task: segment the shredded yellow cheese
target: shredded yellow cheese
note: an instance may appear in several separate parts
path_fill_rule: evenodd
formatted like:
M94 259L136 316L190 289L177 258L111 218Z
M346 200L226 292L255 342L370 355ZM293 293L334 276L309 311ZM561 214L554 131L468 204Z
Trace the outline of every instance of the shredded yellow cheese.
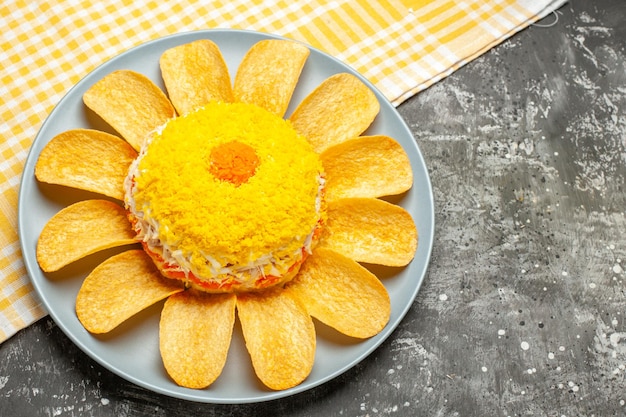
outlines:
M269 254L278 259L290 257L303 247L306 237L311 234L320 218L316 203L318 203L322 166L319 158L305 138L297 133L288 122L273 114L251 104L213 102L196 111L168 122L163 129L152 137L139 162L134 180L135 210L159 224L159 238L164 244L181 251L200 275L211 276L207 256L219 262L220 266L245 265ZM231 158L243 152L245 158L250 158L250 148L257 159L254 169L244 175L244 181L230 181L228 173L224 175L210 165L231 166L232 162L220 160L220 156Z

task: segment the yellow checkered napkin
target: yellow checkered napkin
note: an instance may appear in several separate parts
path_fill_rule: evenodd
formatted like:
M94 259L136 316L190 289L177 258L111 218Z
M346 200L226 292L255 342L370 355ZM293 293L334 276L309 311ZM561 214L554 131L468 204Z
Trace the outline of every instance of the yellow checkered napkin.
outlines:
M566 0L334 0L170 0L84 0L80 2L69 0L4 0L0 5L0 63L0 140L0 188L0 342L46 314L34 292L23 264L16 227L18 191L22 169L29 148L44 119L69 88L102 62L138 44L173 33L213 28L239 28L274 33L303 41L327 52L350 65L369 79L396 105L442 78L513 34L561 6Z

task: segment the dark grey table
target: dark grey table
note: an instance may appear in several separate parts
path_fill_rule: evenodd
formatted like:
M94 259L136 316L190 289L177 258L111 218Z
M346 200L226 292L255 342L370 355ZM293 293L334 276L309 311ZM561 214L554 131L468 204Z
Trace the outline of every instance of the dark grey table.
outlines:
M102 368L73 345L48 317L0 344L0 416L475 416L626 416L626 190L626 0L573 1L562 8L553 27L530 27L399 107L424 154L431 174L436 204L436 235L430 271L411 310L396 331L377 351L349 372L316 389L274 402L234 406L191 403L159 395L133 385ZM548 26L556 20L554 14L539 23Z

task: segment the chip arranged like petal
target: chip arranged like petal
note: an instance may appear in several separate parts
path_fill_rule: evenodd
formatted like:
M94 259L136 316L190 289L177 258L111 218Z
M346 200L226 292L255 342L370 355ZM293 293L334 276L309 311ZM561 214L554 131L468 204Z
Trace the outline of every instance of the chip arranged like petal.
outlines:
M413 174L408 156L400 144L388 136L379 135L375 136L364 136L352 139L329 148L320 155L324 169L326 181L326 200L331 201L339 198L360 197L376 198L383 196L400 194L411 188L413 181Z
M311 316L347 335L358 338L367 338L378 334L389 321L391 305L389 296L385 287L376 276L356 262L329 249L317 248L302 266L299 273L294 280L289 283L287 290L300 299Z
M84 93L83 98L84 103L119 133L137 152L150 133L161 126L169 119L175 116L175 110L163 91L144 75L128 70L118 70L107 75L92 86Z
M358 136L365 131L374 120L380 109L379 103L374 93L362 82L356 76L346 73L339 73L330 77L323 82L302 101L291 116L290 120L297 131L306 137L318 153L323 151L332 146Z
M54 137L44 148L40 154L35 167L35 176L39 181L66 186L98 193L120 200L124 198L123 184L130 165L138 154L127 142L116 136L100 131L88 129L76 129L64 132Z
M390 266L403 266L407 264L413 259L417 246L417 232L415 224L410 214L401 207L381 200L364 198L351 198L338 200L328 203L328 214L327 225L319 246L331 249L355 261Z
M136 243L135 234L127 219L125 211L120 205L106 200L85 200L73 204L65 208L52 217L44 227L37 242L36 255L39 264L43 271L52 272L88 255L109 248Z
M290 388L299 384L310 374L314 362L316 342L315 328L311 318L300 302L296 299L285 294L281 290L242 294L238 295L237 304L238 315L240 320L247 349L250 355L255 372L261 381L269 388L279 390Z
M211 101L233 102L233 95L230 77L227 66L219 48L213 41L203 39L168 49L162 55L160 59L160 67L163 79L169 96L179 115L184 115L202 106Z
M209 294L191 289L171 296L165 303L160 320L160 350L164 365L168 373L177 384L190 388L205 388L214 382L221 373L226 361L231 340L235 318L236 298L234 294Z
M243 59L238 69L234 84L234 96L236 101L246 103L255 104L281 117L285 114L304 65L310 53L308 48L302 44L292 41L271 39L261 41L252 46Z
M76 300L76 312L80 321L89 332L97 334L109 332L123 322L144 309L169 296L184 290L183 285L180 281L170 280L162 276L149 257L143 250L136 249L123 252L108 259L95 268L87 277L80 288Z

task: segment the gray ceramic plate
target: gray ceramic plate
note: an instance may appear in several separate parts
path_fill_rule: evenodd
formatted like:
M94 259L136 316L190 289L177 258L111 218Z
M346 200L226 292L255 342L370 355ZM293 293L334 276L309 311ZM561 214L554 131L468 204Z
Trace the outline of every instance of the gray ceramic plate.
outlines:
M85 77L54 108L35 139L25 165L19 198L19 231L25 263L36 291L55 322L78 347L109 370L138 385L161 394L193 401L213 403L247 403L277 399L310 389L338 376L355 365L378 347L393 331L411 306L425 275L433 244L434 214L432 190L424 160L409 130L395 109L374 86L346 65L318 50L312 49L292 101L293 107L328 76L340 72L349 72L358 76L376 93L381 105L381 112L366 134L385 134L399 141L409 155L414 173L414 186L407 194L391 200L406 208L414 217L419 233L419 246L414 260L405 268L377 268L374 272L381 277L390 294L392 308L390 322L379 335L364 341L353 340L317 323L317 350L314 367L308 379L295 388L277 392L266 389L255 377L237 324L224 372L209 389L195 390L179 387L168 377L161 362L158 345L158 321L162 303L153 306L104 336L95 336L88 333L77 320L74 309L75 297L85 275L112 252L97 254L53 274L44 274L37 265L35 251L38 235L48 219L65 206L75 201L96 196L70 189L38 183L34 177L34 167L39 153L50 139L61 132L74 128L94 128L111 132L109 128L82 104L82 95L91 85L107 74L118 69L131 69L144 74L163 88L158 65L159 58L166 49L202 38L209 38L219 45L233 77L244 54L257 41L275 36L248 31L228 30L208 30L168 36L136 47L103 64Z

